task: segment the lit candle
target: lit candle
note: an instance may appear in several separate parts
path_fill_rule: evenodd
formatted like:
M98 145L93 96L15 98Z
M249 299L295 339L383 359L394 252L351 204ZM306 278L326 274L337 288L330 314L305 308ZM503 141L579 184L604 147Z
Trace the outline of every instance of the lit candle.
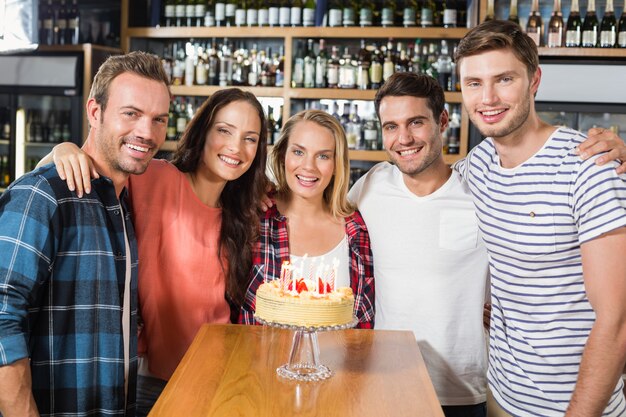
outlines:
M333 258L333 266L331 271L330 272L330 283L331 291L335 291L335 280L337 272L337 270L339 262L337 258Z

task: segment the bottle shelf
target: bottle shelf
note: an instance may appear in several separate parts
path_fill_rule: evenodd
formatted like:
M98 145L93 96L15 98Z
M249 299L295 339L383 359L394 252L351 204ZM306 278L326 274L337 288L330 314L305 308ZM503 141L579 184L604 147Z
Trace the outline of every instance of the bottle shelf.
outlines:
M47 45L39 44L37 51L44 52L83 52L86 50L95 50L105 52L109 52L115 54L120 54L123 52L121 49L112 47L94 44L86 43L88 44L66 45Z
M292 99L334 99L357 100L373 100L377 90L340 89L330 88L293 88L271 87L229 86L241 88L242 90L249 91L259 97L289 97ZM223 88L218 86L171 86L171 91L173 95L180 96L209 96ZM448 103L461 103L462 99L461 92L445 92L445 98Z
M203 86L199 85L189 86L180 85L178 86L170 86L172 94L178 96L209 96L222 89L227 87L213 86ZM258 97L284 97L286 93L285 89L281 87L261 87L239 86L227 86L229 87L236 87L246 91L250 91Z
M317 38L386 38L402 39L407 38L442 39L457 39L462 37L468 32L468 28L448 28L438 27L434 28L402 27L143 27L139 28L127 28L125 35L131 38L205 38L214 37L225 38L302 38L306 37Z
M62 142L25 142L25 146L27 147L38 148L36 147L43 148L51 148L57 145Z
M626 48L564 48L566 47L557 48L539 47L538 49L540 58L541 57L595 57L626 58Z

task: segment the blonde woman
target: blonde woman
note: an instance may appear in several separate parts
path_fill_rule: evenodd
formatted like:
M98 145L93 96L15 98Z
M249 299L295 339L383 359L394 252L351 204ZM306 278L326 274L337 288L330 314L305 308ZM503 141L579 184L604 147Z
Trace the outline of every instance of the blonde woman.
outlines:
M275 178L276 192L273 197L274 205L261 217L260 236L254 250L251 278L239 319L239 323L254 324L255 296L258 286L266 279L278 278L283 261L289 261L307 271L321 264L329 265L338 260L336 286L350 286L355 294L355 314L360 328L374 328L374 288L373 263L368 232L361 216L347 198L350 172L346 137L341 125L330 114L316 110L306 110L296 114L287 121L270 157L269 166Z

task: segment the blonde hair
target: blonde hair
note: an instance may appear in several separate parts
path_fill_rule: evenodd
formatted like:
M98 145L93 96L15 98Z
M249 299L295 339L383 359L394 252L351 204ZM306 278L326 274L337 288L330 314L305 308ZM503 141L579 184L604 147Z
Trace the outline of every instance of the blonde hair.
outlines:
M285 169L285 161L289 139L294 128L299 122L310 121L329 130L333 136L335 143L335 153L334 158L335 164L333 177L323 194L324 201L332 215L337 218L346 217L354 213L355 208L348 200L347 196L350 177L350 166L346 136L342 127L334 117L323 111L317 110L304 110L289 118L282 129L280 136L271 153L268 165L275 179L278 194L289 195L290 191L287 183Z

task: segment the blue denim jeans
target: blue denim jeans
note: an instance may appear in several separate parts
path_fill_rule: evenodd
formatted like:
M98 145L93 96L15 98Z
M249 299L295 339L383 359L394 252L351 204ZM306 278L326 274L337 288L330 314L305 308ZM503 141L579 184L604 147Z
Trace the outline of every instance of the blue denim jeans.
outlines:
M150 411L163 390L164 390L167 381L156 378L146 376L138 375L137 384L136 415L136 417L146 417Z
M473 405L449 406L442 406L445 417L486 417L487 413L487 409L486 402L481 403Z

